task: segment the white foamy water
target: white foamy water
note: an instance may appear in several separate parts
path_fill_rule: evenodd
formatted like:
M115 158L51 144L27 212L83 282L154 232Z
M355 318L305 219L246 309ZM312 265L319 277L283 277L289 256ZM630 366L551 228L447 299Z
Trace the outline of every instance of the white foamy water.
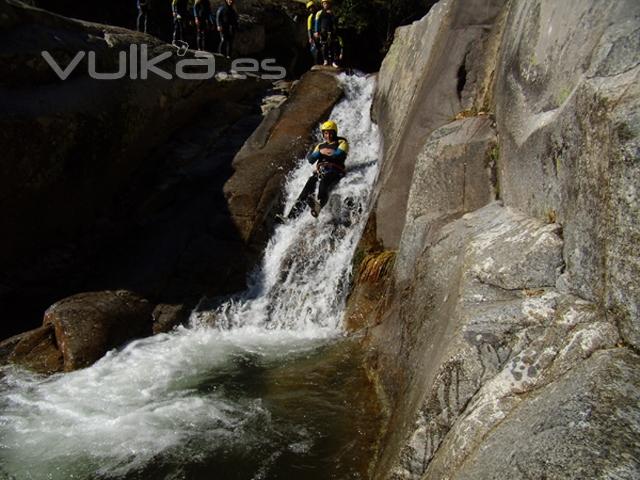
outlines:
M331 114L352 147L347 162L349 172L333 191L331 200L316 220L306 211L296 220L278 227L266 250L262 266L254 274L248 292L223 302L210 311L201 308L192 315L193 326L131 343L121 351L113 351L88 369L45 378L7 367L0 383L0 478L32 479L47 478L198 478L173 467L163 474L164 464L211 464L213 458L233 465L250 457L255 473L230 478L268 478L269 467L280 455L305 453L317 440L317 434L300 424L282 425L276 423L255 382L255 371L311 357L326 342L342 334L342 319L353 253L364 226L372 183L376 175L379 138L368 117L374 85L373 78L342 76L347 96ZM303 158L287 183L287 212L313 169Z

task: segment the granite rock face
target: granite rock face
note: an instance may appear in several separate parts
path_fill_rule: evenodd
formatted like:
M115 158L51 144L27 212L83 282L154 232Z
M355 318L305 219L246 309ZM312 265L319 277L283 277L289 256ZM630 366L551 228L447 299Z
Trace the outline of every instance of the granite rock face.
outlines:
M447 0L437 3L423 19L409 26L397 29L394 41L382 64L372 112L374 119L383 127L384 147L383 162L377 188L377 201L378 235L386 248L395 249L399 245L410 186L416 156L423 150L425 141L434 130L450 122L462 111L471 109L480 110L483 106L491 71L485 71L483 62L486 52L480 46L490 45L493 24L501 10L504 0L462 2Z
M638 356L630 349L622 347L619 329L600 306L554 287L563 269L561 229L559 225L542 222L494 202L441 228L428 247L417 259L411 287L402 291L400 305L373 331L383 382L396 402L389 421L395 427L387 433L387 456L381 459L393 465L381 478L557 478L611 478L633 478L639 472L637 435L640 431ZM594 448L616 453L590 459ZM391 454L392 446L405 445ZM620 418L612 427L612 415ZM394 356L393 366L384 361Z
M442 226L465 213L483 206L495 198L495 160L494 155L497 139L489 117L473 117L450 123L434 131L429 137L417 157L407 204L406 222L402 233L397 264L397 280L402 282L410 278L419 250L430 243L431 234L438 231Z
M370 369L377 374L389 406L389 419L374 477L401 479L541 478L637 478L640 474L639 342L639 266L638 147L640 6L635 2L535 2L441 2L423 19L400 30L382 69L373 113L385 135L384 159L371 221L375 237L386 250L397 250L395 269L386 297L375 306L354 294L349 317L359 319L358 301L375 314L375 321L362 320L371 349Z
M501 195L505 202L534 216L543 216L551 211L563 226L566 245L565 254L567 265L566 286L575 294L604 305L620 324L625 339L636 347L640 347L640 287L637 280L640 276L640 260L636 247L640 239L640 201L637 187L640 181L639 77L640 73L640 6L637 2L625 1L609 5L596 2L571 2L560 5L553 2L535 1L511 7L505 29L502 52L499 59L495 92L498 129L501 133L499 171Z

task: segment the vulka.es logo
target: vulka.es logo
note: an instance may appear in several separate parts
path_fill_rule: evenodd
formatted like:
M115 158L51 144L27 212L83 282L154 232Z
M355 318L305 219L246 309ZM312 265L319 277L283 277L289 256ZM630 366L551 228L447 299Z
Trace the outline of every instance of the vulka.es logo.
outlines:
M117 80L127 77L133 80L146 80L152 74L167 80L173 79L174 75L178 78L186 80L206 80L211 79L224 80L230 76L241 79L246 78L247 74L255 75L267 80L277 80L285 78L286 70L282 67L275 64L275 59L265 59L260 62L251 58L237 58L231 64L230 73L222 72L216 73L215 56L207 52L195 51L195 58L182 58L175 63L175 72L169 72L159 67L160 63L171 58L174 52L165 52L152 58L148 57L148 47L145 43L140 45L131 45L128 52L124 51L119 52L117 72L98 72L96 65L96 53L92 51L79 51L65 68L62 68L48 51L41 52L42 56L59 78L64 81L71 75L86 56L89 77L96 80ZM187 51L183 49L178 49L178 56L183 57Z

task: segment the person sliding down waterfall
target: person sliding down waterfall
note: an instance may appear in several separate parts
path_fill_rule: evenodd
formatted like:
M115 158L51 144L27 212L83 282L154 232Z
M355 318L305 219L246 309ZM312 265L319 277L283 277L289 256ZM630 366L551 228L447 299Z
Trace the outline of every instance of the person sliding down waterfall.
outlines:
M299 216L308 204L311 209L311 213L314 217L318 216L321 209L328 202L329 191L345 176L345 162L349 148L347 140L338 136L338 127L334 121L328 120L321 125L321 130L324 142L318 144L311 153L307 156L307 160L312 164L316 163L315 171L306 183L303 189L287 217L291 219ZM317 199L315 197L315 191L319 180Z

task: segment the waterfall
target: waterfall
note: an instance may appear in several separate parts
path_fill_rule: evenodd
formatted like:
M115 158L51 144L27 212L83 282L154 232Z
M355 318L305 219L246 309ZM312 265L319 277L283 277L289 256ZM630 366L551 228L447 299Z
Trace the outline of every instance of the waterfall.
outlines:
M277 227L267 246L262 263L252 275L248 291L207 308L204 301L193 314L190 327L132 342L121 350L111 351L93 366L76 372L46 378L11 367L4 367L0 384L0 479L5 478L268 478L274 466L317 451L324 435L302 421L324 407L326 419L342 407L305 391L305 384L283 393L282 382L302 382L311 360L347 364L350 360L329 346L343 335L342 319L354 250L364 228L372 185L376 176L379 136L368 115L374 87L373 77L340 75L346 95L330 115L350 144L347 175L333 190L330 200L316 220L308 212ZM288 211L313 168L302 158L285 185Z

